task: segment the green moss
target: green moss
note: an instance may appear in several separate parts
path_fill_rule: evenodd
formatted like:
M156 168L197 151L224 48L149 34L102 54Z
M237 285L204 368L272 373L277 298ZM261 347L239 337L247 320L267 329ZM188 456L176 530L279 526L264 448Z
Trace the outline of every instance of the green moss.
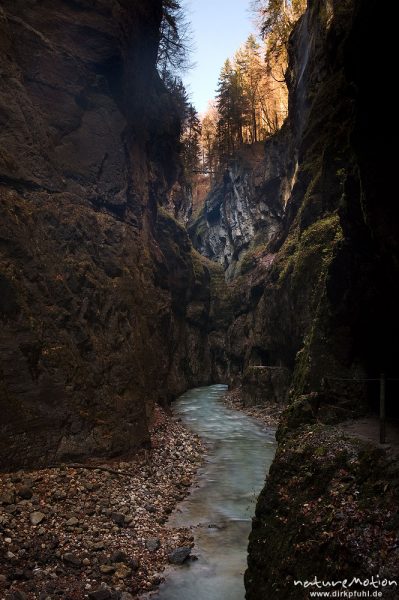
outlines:
M329 263L333 254L333 249L338 242L343 239L342 231L338 215L333 213L320 220L315 222L299 235L297 230L294 235L288 238L281 251L278 258L279 280L281 282L292 272L292 280L291 285L299 284L303 285L313 274L319 275Z
M184 226L168 211L163 207L158 207L157 221L159 225L159 223L163 222L170 227L170 226L179 229L182 233L186 234L186 230Z

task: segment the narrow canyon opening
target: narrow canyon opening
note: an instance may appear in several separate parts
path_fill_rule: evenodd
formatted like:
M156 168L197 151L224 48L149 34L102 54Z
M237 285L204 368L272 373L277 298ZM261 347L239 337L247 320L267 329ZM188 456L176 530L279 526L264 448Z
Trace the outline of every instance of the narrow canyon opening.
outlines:
M356 594L377 589L384 599L398 598L398 366L396 345L399 338L398 207L390 187L394 168L389 60L393 23L375 0L265 0L183 4L178 0L2 0L0 16L0 596L10 600L55 599L128 600L158 593L166 600L190 595L200 599L305 600L314 591L347 579ZM244 519L241 512L253 488L254 501Z

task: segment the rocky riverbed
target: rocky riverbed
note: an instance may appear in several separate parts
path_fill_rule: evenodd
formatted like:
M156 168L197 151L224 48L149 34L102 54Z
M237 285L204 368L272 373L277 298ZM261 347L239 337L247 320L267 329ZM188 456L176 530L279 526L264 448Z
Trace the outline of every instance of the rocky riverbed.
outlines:
M283 411L285 407L283 403L279 403L268 400L266 404L247 406L243 399L242 388L239 386L228 391L223 398L224 404L229 408L240 411L254 418L267 427L277 427Z
M188 494L203 453L202 443L197 436L186 430L180 422L168 416L160 409L156 409L154 423L151 433L151 450L143 450L133 460L67 465L33 471L21 471L0 475L0 597L13 600L62 598L71 600L85 598L96 600L118 599L127 600L156 587L162 580L162 572L165 565L182 557L186 559L193 544L193 538L188 528L173 529L164 527L166 520L178 501Z

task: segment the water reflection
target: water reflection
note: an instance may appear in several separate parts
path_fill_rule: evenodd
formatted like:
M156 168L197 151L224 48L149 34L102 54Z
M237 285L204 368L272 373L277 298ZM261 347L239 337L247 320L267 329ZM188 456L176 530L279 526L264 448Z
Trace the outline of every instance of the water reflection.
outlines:
M229 409L222 404L221 398L228 387L220 385L190 390L174 403L174 411L187 425L208 442L210 449L204 467L200 470L199 485L189 497L181 503L170 519L171 526L194 526L195 552L199 560L172 570L160 589L159 600L244 600L243 574L246 567L246 550L256 498L262 486L275 452L274 432L259 425L255 420L240 413Z

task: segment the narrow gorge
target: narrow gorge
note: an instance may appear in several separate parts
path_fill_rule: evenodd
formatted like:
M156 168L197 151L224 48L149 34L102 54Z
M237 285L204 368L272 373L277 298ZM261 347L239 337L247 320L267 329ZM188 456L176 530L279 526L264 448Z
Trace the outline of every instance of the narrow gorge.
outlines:
M186 530L160 531L179 501L190 493L207 446L170 412L175 399L191 389L225 383L240 410L272 414L278 421L276 454L257 502L249 542L245 587L247 600L306 600L314 588L303 582L359 579L352 590L365 591L362 581L376 577L390 581L378 598L397 598L399 535L398 393L399 271L398 205L392 200L393 161L388 91L391 24L376 0L310 0L288 38L288 115L281 127L263 141L240 144L212 178L212 187L197 210L182 159L182 124L176 100L157 69L165 2L158 0L2 0L0 7L0 470L0 597L12 600L79 598L130 600L159 587L170 550L194 544ZM113 521L107 533L83 523L83 514ZM382 388L385 392L386 438L378 443ZM84 554L87 531L95 560ZM121 510L112 494L128 494Z

